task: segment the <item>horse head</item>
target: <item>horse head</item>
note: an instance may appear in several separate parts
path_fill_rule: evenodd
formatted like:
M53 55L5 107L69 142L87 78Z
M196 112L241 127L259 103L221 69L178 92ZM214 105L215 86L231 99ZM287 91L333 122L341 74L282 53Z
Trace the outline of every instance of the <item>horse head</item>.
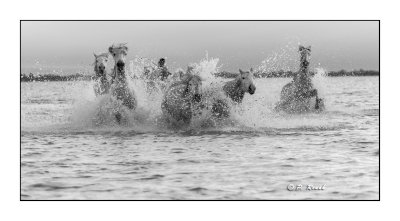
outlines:
M253 70L251 67L250 71L241 71L243 70L239 69L239 74L236 79L237 79L237 85L242 92L247 92L252 95L255 93L256 87L254 84L252 79L253 75Z
M307 70L310 63L311 51L311 46L307 47L301 45L299 46L300 58L300 70Z
M117 69L119 73L123 73L124 71L126 60L126 59L128 48L126 45L126 43L121 43L121 44L109 46L109 53L112 55L115 62L115 66Z
M165 58L160 58L158 62L158 65L159 67L163 67L164 66L166 62Z
M103 77L105 74L105 70L107 66L108 60L108 53L104 53L97 55L94 53L95 60L94 65L94 70L96 74L96 77Z
M309 91L313 88L312 83L311 77L310 75L309 68L311 53L311 46L307 47L301 46L299 46L300 58L300 70L296 75L294 78L294 84L299 92L296 94L300 94L302 95Z

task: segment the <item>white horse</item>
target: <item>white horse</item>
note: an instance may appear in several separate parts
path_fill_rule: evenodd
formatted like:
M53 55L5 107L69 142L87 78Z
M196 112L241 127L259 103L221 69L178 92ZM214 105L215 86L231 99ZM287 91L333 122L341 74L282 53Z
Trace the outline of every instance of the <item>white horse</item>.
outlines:
M193 113L193 109L195 105L200 103L202 94L202 89L201 91L202 83L202 79L197 75L190 73L186 73L182 80L172 83L166 91L164 95L163 100L161 106L163 114L171 121L172 118L173 122L182 122L185 124L189 124L192 118Z
M115 64L113 70L111 90L111 93L116 99L121 101L123 105L127 107L132 110L136 109L137 105L137 99L134 92L130 89L129 89L126 77L125 70L126 57L128 48L125 44L119 44L117 45L113 45L109 47L109 52L113 57ZM116 116L117 121L120 122L121 118L120 113L117 113Z
M299 72L295 75L294 79L283 87L281 92L280 101L275 108L276 111L282 110L289 113L300 113L314 111L319 111L324 109L324 104L322 99L318 97L318 91L313 86L309 70L310 58L311 50L311 46L307 47L299 46L300 58L300 68Z
M252 80L253 74L253 70L247 71L243 71L239 68L239 74L234 80L226 82L223 86L223 90L226 96L232 100L234 104L238 104L242 103L242 101L246 92L252 95L256 92L256 87ZM213 102L212 108L212 112L214 116L221 117L228 117L230 108L226 100L218 99Z
M94 54L95 60L94 65L94 69L95 75L93 79L95 80L94 89L96 96L106 94L109 92L110 88L110 83L107 78L106 68L107 66L108 58L109 54L107 53L103 53L98 55Z

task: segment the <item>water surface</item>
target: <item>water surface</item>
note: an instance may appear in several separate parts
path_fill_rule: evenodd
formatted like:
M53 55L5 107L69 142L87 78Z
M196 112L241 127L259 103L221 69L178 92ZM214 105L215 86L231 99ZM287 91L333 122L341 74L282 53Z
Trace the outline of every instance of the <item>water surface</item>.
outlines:
M257 88L255 95L246 94L244 101L233 116L236 123L216 128L194 128L182 130L172 130L157 126L154 120L160 112L158 100L141 100L141 108L152 120L136 121L122 126L110 123L101 125L91 123L97 106L90 82L39 82L21 83L22 96L21 105L22 124L21 139L21 155L22 181L21 198L25 200L42 199L122 199L127 200L150 199L285 199L379 199L379 77L338 77L320 79L315 83L326 103L326 111L319 114L286 115L274 113L272 109L279 98L280 89L291 79L258 79L254 81ZM288 184L303 184L303 191L287 191ZM325 186L324 190L305 191L305 185Z

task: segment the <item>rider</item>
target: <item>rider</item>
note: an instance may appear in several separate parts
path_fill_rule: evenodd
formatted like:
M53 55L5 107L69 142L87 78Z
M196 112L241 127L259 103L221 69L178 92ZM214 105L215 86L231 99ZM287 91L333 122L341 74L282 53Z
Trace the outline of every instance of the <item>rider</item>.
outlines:
M161 81L165 81L171 74L168 70L166 66L165 65L166 61L165 58L160 58L158 62L159 76L158 76Z

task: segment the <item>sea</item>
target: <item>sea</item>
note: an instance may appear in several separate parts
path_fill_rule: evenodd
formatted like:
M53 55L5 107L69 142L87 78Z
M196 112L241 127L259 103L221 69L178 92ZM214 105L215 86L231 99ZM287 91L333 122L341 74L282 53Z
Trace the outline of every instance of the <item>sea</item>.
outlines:
M319 70L313 81L325 103L325 110L317 113L288 114L274 111L282 87L292 79L286 78L253 78L256 89L254 96L246 93L242 104L235 106L228 123L216 126L202 127L197 123L181 129L160 124L162 94L148 95L139 81L131 78L130 84L138 99L138 110L125 112L124 122L119 124L111 116L112 103L107 96L95 97L92 81L43 82L21 82L21 200L28 200L379 200L379 77L327 77ZM216 68L208 62L201 64L203 73Z

